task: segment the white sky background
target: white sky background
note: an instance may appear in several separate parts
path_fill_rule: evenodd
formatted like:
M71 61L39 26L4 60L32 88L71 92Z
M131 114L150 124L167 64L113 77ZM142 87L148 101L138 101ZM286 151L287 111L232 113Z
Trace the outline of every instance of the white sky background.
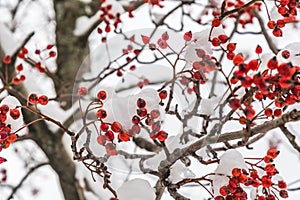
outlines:
M41 0L31 4L29 1L24 0L25 8L30 9L29 13L22 9L18 15L17 19L16 33L10 36L12 41L21 41L29 33L33 30L37 31L35 35L28 45L32 47L36 46L40 47L54 41L54 22L50 20L48 24L44 12L47 11L48 17L53 20L54 14L52 6L52 1L45 1ZM268 148L269 139L281 141L279 148L281 152L275 162L281 176L289 183L300 179L300 158L298 153L291 147L278 128L266 134L266 138L252 145L255 150L237 149L246 157L259 157L264 156ZM16 200L28 199L57 200L63 199L59 186L57 182L57 177L50 167L45 166L33 173L16 195ZM0 168L8 168L8 183L17 184L25 174L23 162L20 162L20 158L12 152L14 148L10 148L1 152L1 156L9 158L9 161L1 165ZM268 49L263 38L256 35L251 36L247 35L247 41L241 36L232 38L232 42L238 42L237 51L253 53L257 44L263 45L264 54ZM153 27L150 22L146 20L147 6L143 6L134 13L135 18L127 20L125 15L124 18L125 24L124 31L133 30L137 28L149 28ZM50 96L55 95L53 90L49 90L53 84L45 77L39 76L39 79L33 84L29 80L24 83L30 89L28 91L46 94ZM284 37L276 40L278 47L281 48L287 44L286 41L295 42L300 42L299 35L300 31L296 29L288 30L291 25L288 25L284 30ZM38 160L43 161L44 157L42 153L34 151L35 147L30 141L24 144L18 143L12 145L20 150L27 149L22 155L23 158L27 158L33 155ZM55 104L51 104L51 109L43 111L57 119L62 120L72 111L64 112ZM0 7L0 32L2 32L1 22L7 25L10 19L9 12ZM184 191L189 194L194 193L193 199L200 199L200 193L206 197L209 197L200 189L196 194L197 189L193 186ZM296 132L300 127L299 122L289 124L289 127L293 133L298 135L297 139L300 144L299 133ZM216 165L199 169L194 166L191 171L204 173L215 169ZM300 191L289 193L291 199L300 199ZM185 31L193 30L194 24L186 21ZM79 170L78 177L82 174L88 178L89 174L79 166ZM31 192L33 188L38 188L40 191L36 197L32 197ZM4 200L6 196L0 186L0 200ZM27 73L32 77L36 77L38 73L29 70ZM97 37L92 36L90 40L92 44L96 44ZM93 185L94 188L102 188L99 182ZM232 126L224 126L225 130L232 130ZM8 1L0 0L0 5L6 4ZM257 23L253 26L253 31L258 30ZM292 188L299 187L300 183L293 185ZM55 69L55 64L47 63L51 66ZM17 1L10 1L12 5ZM178 19L175 15L172 20ZM296 104L295 108L299 108L300 106ZM168 199L166 194L163 199ZM7 49L13 49L13 45ZM92 193L89 200L92 200ZM153 179L151 183L153 187ZM96 47L91 46L92 49ZM37 84L36 82L44 84Z

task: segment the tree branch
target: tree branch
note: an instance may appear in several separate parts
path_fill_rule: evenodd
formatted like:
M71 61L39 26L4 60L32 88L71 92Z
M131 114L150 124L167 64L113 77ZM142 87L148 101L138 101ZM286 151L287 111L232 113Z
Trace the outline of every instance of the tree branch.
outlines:
M159 168L159 171L163 174L167 172L174 163L181 158L184 157L188 156L192 154L198 150L208 145L216 143L220 143L232 140L235 140L244 138L245 132L245 130L239 130L241 131L236 131L232 132L224 133L220 135L212 136L208 135L200 139L187 147L186 147L182 149L175 149L173 153L165 160L161 161ZM250 137L254 136L260 133L264 133L276 128L284 125L289 122L296 121L300 120L300 111L298 110L293 110L283 115L279 118L265 123L257 126L251 129L250 128L249 135Z
M12 189L12 191L10 195L7 199L8 200L13 199L14 194L19 190L17 189L20 189L22 185L25 181L33 172L41 167L49 164L47 161L46 163L42 163L37 165L34 167L32 167L16 186Z
M295 139L296 139L295 135L294 135L283 125L279 126L279 127L284 134L287 138L292 146L300 153L300 147L297 143Z

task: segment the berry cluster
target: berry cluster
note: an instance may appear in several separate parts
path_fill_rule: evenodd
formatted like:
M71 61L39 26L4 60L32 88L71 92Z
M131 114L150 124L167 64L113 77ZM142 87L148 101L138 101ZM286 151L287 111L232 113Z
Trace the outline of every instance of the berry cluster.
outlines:
M196 53L200 60L193 63L193 67L192 71L193 77L195 81L199 81L202 84L204 84L206 80L206 76L205 74L210 72L214 70L216 67L216 62L215 58L210 56L202 49L196 49Z
M259 10L261 10L262 3L261 2L257 2L245 8L240 10L237 14L237 12L229 15L229 17L234 18L236 18L238 14L239 16L239 23L244 29L246 25L247 24L252 24L253 22L254 15L252 11L256 9ZM227 1L223 1L226 3L223 9L225 9L223 11L228 11L236 9L241 7L241 6L245 5L245 2L241 0L235 1L225 0ZM212 13L215 17L212 21L212 25L213 27L217 27L221 25L221 21L218 16L220 16L222 11L221 10L222 9L214 9Z
M279 14L283 17L296 16L297 14L297 8L299 5L299 1L297 0L280 0L279 3L281 5L277 6L277 10Z
M22 74L21 73L23 69L23 65L21 64L20 64L16 66L17 73L13 78L12 76L11 84L16 85L20 84L23 81L25 81L26 77ZM10 56L5 56L3 59L3 63L7 65L9 65L11 62L12 61ZM27 49L23 48L22 51L27 51Z
M97 29L98 33L102 36L101 42L106 42L106 35L102 35L105 33L106 34L112 31L112 28L116 29L119 25L122 22L120 17L121 15L119 12L115 14L112 11L112 5L110 4L101 4L101 6L99 9L101 12L100 16L100 20L103 20L106 25L104 29L104 31L100 28ZM104 1L106 0L102 0L102 3L106 2Z
M37 61L32 57L29 56L29 52L27 48L24 47L20 50L18 54L18 58L22 60L25 60L25 62L29 62L36 69L41 73L43 73L48 69L40 63L50 58L52 58L56 57L56 53L54 50L50 50L55 46L52 44L48 44L44 49L40 50L41 49L36 49L34 53L38 56L39 60ZM12 79L10 84L17 85L26 80L26 76L22 74L24 67L22 63L21 63L16 66L16 71L17 73ZM10 56L5 56L3 60L4 64L8 65L9 64L11 63L11 60Z
M231 84L235 85L235 84L239 83L245 90L254 89L254 98L252 97L247 101L243 102L245 107L246 108L242 108L240 100L236 98L229 99L229 104L232 109L236 109L240 108L244 111L246 119L252 120L255 114L255 112L252 106L252 101L255 99L259 101L267 99L274 101L275 108L274 112L271 108L266 108L265 111L266 116L269 117L273 116L277 117L281 116L284 106L294 104L300 101L300 84L298 76L299 76L298 72L300 68L289 63L278 63L276 55L267 62L267 69L262 72L257 72L260 65L260 60L254 59L246 63L242 54L239 54L233 57L233 63L237 69L233 73L233 75L230 80ZM261 47L258 46L256 49L256 53L260 54L262 52ZM289 57L289 52L285 51L283 56Z
M106 91L102 90L97 93L97 101L100 102L101 108L98 109L96 113L98 120L101 122L100 127L100 132L97 138L98 144L105 146L107 154L112 156L117 154L116 145L114 141L116 137L119 142L125 142L130 141L131 138L140 133L142 127L148 127L145 129L149 130L149 134L151 139L156 140L163 142L167 139L168 134L165 131L161 130L161 123L158 119L160 115L160 110L154 109L149 112L146 107L146 102L143 98L138 98L136 102L137 107L136 114L132 118L132 124L131 128L127 130L123 127L121 123L117 121L111 123L103 121L107 118L107 113L105 109L102 108L103 104L103 101L107 99ZM82 87L78 90L80 94L84 93L86 95L87 93L86 88ZM166 98L167 94L164 90L160 92L161 99ZM115 137L116 133L118 135Z
M160 142L164 142L167 139L168 135L165 131L161 130L161 121L158 120L160 116L160 112L158 109L154 109L149 112L147 111L146 106L146 102L144 99L140 98L137 101L137 112L136 110L137 115L134 115L132 119L132 123L136 126L142 126L145 124L149 129L149 135L151 139L156 140L156 139L160 141ZM164 90L160 93L161 98L166 98L167 94L163 92Z
M5 122L7 118L7 114L9 113L12 119L16 120L17 119L20 117L20 111L16 108L10 109L8 105L5 104L0 107L0 153L4 147L4 149L5 149L9 147L11 143L16 141L17 139L17 135L13 133L11 133L11 129L9 124L8 126ZM7 160L1 157L0 158L0 164L6 161Z
M243 190L242 185L254 187L255 188L262 187L261 194L257 193L255 200L273 200L278 199L276 192L283 198L287 198L288 194L286 190L287 184L282 180L278 180L280 181L273 182L272 178L279 173L275 167L275 164L270 163L278 156L279 152L276 148L271 148L267 151L267 155L263 158L256 164L247 163L251 165L250 174L244 169L240 169L236 168L232 169L232 176L229 177L229 181L227 185L222 186L220 189L220 195L214 198L215 200L236 199L243 200L247 200L247 193ZM262 174L259 175L258 170L262 171ZM264 162L263 166L258 164Z
M297 15L297 7L299 6L299 2L295 0L280 0L279 3L280 5L277 6L277 10L279 14L284 18L280 19L279 19L275 22L274 20L270 20L267 25L268 27L269 28L273 30L272 32L275 37L280 37L282 36L282 32L281 27L282 29L285 25L285 23L292 22L296 20L295 16Z
M162 34L161 38L159 38L157 42L158 46L162 49L166 49L168 47L168 43L167 42L169 38L169 36L167 32L166 32Z
M33 93L29 95L27 100L29 104L35 105L38 104L43 105L47 105L49 100L47 96L45 95L38 96L37 94Z

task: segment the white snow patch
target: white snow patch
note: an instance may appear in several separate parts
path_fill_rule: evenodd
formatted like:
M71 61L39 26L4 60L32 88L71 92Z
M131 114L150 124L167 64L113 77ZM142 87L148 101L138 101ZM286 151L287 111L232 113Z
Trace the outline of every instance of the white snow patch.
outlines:
M170 174L169 179L171 182L175 183L182 180L182 179L187 178L194 178L195 176L195 174L189 169L180 161L178 161L172 166Z
M120 200L142 200L140 199L147 200L151 200L155 199L155 194L154 190L151 186L148 181L141 179L134 179L125 183L117 190L118 198Z
M0 22L0 44L3 50L6 55L13 55L16 51L18 49L19 45L15 39L12 32L8 29L8 27L4 25L4 24Z
M211 177L213 181L213 187L214 193L217 197L219 195L219 191L220 187L224 186L224 185L228 184L228 179L226 176L232 176L231 175L233 167L234 168L245 169L247 170L248 169L241 153L238 151L234 149L228 149L220 158L220 162L214 173L219 174L221 174L226 175L224 176L219 175L215 175Z

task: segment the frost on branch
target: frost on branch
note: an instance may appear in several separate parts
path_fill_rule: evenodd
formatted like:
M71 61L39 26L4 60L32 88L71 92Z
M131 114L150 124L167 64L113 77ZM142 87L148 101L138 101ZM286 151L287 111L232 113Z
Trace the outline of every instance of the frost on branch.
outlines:
M227 184L229 179L225 176L231 176L232 170L234 168L244 169L248 169L241 153L238 151L234 149L229 149L220 157L220 161L218 166L214 172L216 174L221 174L212 176L213 184L213 190L216 197L220 194L219 191L222 186Z
M148 181L141 179L134 179L124 183L117 191L118 197L119 200L142 200L140 199L147 200L151 200L155 199L155 194L154 190L151 186Z

